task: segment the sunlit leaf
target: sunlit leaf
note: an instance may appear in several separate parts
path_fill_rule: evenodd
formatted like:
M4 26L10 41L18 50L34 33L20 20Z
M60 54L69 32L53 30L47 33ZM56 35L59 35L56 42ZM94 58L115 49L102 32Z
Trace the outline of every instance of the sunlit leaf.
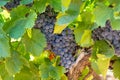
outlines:
M89 47L93 45L93 41L91 37L91 30L85 30L83 35L82 36L81 40L80 41L80 45L83 47Z
M54 33L60 33L67 27L66 23L65 25L57 25L57 23L54 29Z
M71 23L76 17L77 19L77 17L79 14L81 1L79 0L71 0L71 2L68 8L65 12L66 13L62 13L58 14L56 25L55 27L59 25L59 26L64 25L66 25L66 26ZM57 33L61 32L63 32L59 30L59 32L54 31ZM64 28L63 27L63 29L64 29ZM64 27L65 27L65 26L64 26Z
M97 62L98 67L100 71L104 78L105 79L108 67L109 67L110 59L111 58L107 58L105 55L97 54L98 59ZM102 64L100 63L103 62Z

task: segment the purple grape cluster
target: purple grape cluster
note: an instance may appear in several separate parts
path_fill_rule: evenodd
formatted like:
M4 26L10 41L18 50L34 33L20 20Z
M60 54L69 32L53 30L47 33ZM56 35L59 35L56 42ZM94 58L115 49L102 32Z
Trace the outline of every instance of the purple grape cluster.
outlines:
M77 44L76 45L74 35L72 30L68 28L64 29L61 34L55 34L53 33L54 29L55 22L56 20L56 16L57 14L49 5L46 9L46 11L38 15L38 17L36 21L36 23L34 27L35 28L37 28L41 30L41 32L45 34L47 41L48 45L48 49L55 53L55 54L60 56L61 59L60 64L60 65L65 67L68 70L71 66L74 63L75 59L73 56L73 53L75 53Z
M16 7L20 4L20 0L13 0L9 2L5 5L5 7L6 9L11 10L11 9Z
M115 50L116 55L119 56L120 56L120 31L118 30L112 30L112 28L110 24L110 23L109 19L107 22L106 20L106 24L105 27L100 27L93 30L93 32L92 36L95 41L98 40L108 40L113 46Z

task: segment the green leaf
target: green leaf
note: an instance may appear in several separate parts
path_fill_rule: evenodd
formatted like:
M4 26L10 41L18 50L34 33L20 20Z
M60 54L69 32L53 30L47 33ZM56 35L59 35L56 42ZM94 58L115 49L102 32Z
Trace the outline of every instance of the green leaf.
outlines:
M21 36L22 36L22 35L24 31L24 25L23 24L27 24L21 20L25 20L26 19L25 16L29 11L30 10L26 7L24 6L20 6L16 8L14 8L11 12L11 20L8 21L8 23L7 21L3 27L4 31L9 34L10 34L10 36L17 38ZM17 32L18 34L19 35L16 34ZM23 14L23 12L24 12L24 13ZM20 22L20 23L19 24L19 22ZM22 22L22 25L21 23ZM17 26L17 27L16 28L16 26ZM17 31L17 29L18 29L18 30ZM14 34L14 32L15 32L15 33Z
M110 8L109 8L103 4L101 3L99 3L95 9L94 12L95 19L96 23L100 26L105 26L106 19L107 20L111 18L112 15L113 17L113 10Z
M33 2L33 0L22 0L21 3L22 4L28 4Z
M4 22L4 20L1 14L0 15L0 28L3 26Z
M37 16L38 15L34 12L32 10L30 14L29 12L29 14L26 18L22 18L18 19L13 22L14 21L9 21L5 26L9 27L7 29L5 28L7 33L9 33L10 37L17 39L22 36L25 32L25 29L28 28L32 28L34 25L35 20ZM9 26L9 24L10 24L10 25Z
M4 6L9 0L1 0L0 2L0 6Z
M23 62L21 56L15 51L13 51L12 54L12 56L6 59L5 65L6 71L7 69L8 73L12 75L18 73L21 69L23 65Z
M56 10L54 11L61 11L62 7L62 5L61 0L49 0L50 5Z
M93 41L91 37L91 30L85 30L83 35L82 36L82 37L80 41L80 45L83 47L91 47L89 46L93 45Z
M44 12L46 7L46 2L47 4L48 0L35 0L32 8L36 11L40 13Z
M115 5L116 5L116 6L120 4L120 1L118 0L107 0L111 3L109 4Z
M114 62L116 63L113 64L113 73L115 77L116 78L120 79L120 74L119 76L120 72L120 61L118 60Z
M25 67L19 72L21 73L17 73L15 76L15 80L40 80L38 79L37 79L36 74L28 68L26 67Z
M9 44L9 40L4 31L0 28L0 57L9 57L10 55L10 49Z
M65 71L64 67L60 66L56 66L58 74L60 75L58 76L64 76L62 75L66 72Z
M8 73L5 68L5 64L4 63L0 63L0 75L2 79L3 80L13 80L13 76ZM0 80L1 80L1 79L0 78Z
M52 79L52 80L56 79L54 80L60 80L62 75L63 75L64 71L64 68L62 67L54 67L50 61L49 60L45 60L45 62L40 65L39 68L40 72L40 76L42 80L49 80L47 79L51 77ZM60 74L59 72L60 70Z
M30 38L27 33L24 35L23 40L24 45L25 43L26 50L36 56L39 56L43 51L46 46L46 41L45 36L39 31L41 30L32 29L31 36Z
M116 30L120 30L120 26L119 28L120 23L120 19L116 19L115 21L115 19L111 21L112 28Z
M27 17L25 16L29 13L30 9L28 7L24 6L19 6L16 8L12 9L12 11L10 13L12 20L16 20L17 19Z
M113 57L115 52L114 53L114 49L111 47L110 46L106 41L100 40L102 41L96 41L93 47L92 53L92 57L95 58L96 58L97 53L98 54L102 54L109 58ZM104 45L104 46L103 47L103 45Z

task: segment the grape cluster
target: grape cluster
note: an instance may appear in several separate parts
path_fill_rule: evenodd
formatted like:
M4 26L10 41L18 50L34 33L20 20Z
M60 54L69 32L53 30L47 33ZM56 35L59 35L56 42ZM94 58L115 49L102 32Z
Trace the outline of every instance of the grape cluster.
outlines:
M53 36L54 41L53 39L51 47L52 47L52 51L61 57L61 62L60 62L62 66L63 66L67 69L69 69L73 63L74 63L75 59L72 54L75 53L76 47L75 39L74 38L73 31L68 28L67 28L64 30L63 31L61 34L57 35L57 34Z
M53 7L52 9L49 5L46 9L47 10L43 13L38 15L38 17L36 21L36 23L34 27L35 28L37 28L41 30L41 32L45 34L47 41L48 45L48 49L55 53L55 54L60 56L61 59L60 64L61 65L63 66L68 70L71 66L75 60L74 56L73 58L73 53L75 53L76 47L75 39L73 33L73 31L71 29L67 28L63 30L61 34L55 34L53 33L54 29L55 21L56 21L56 17L57 13L55 11L54 13Z
M116 55L119 56L120 56L120 31L118 30L112 30L109 19L107 22L106 20L106 24L105 27L100 27L93 30L93 32L92 36L95 41L98 40L108 40L113 46L115 50Z
M36 21L36 23L34 27L40 29L42 33L44 33L46 37L48 43L51 43L53 39L53 34L54 36L53 32L54 28L54 24L56 20L56 15L58 14L54 12L53 8L52 8L49 6L47 6L46 11L38 15L38 17Z
M12 10L11 9L16 7L20 4L20 0L11 0L13 1L9 2L5 5L5 9L6 7L8 10Z

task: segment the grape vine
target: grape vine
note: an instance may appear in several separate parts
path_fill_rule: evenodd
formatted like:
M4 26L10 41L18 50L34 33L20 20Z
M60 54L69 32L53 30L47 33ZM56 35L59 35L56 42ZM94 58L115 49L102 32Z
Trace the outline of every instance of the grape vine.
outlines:
M120 79L120 67L119 69L120 61L120 8L119 10L120 4L120 0L0 0L0 80L108 80L106 76L109 76L108 72L111 71L115 79Z

